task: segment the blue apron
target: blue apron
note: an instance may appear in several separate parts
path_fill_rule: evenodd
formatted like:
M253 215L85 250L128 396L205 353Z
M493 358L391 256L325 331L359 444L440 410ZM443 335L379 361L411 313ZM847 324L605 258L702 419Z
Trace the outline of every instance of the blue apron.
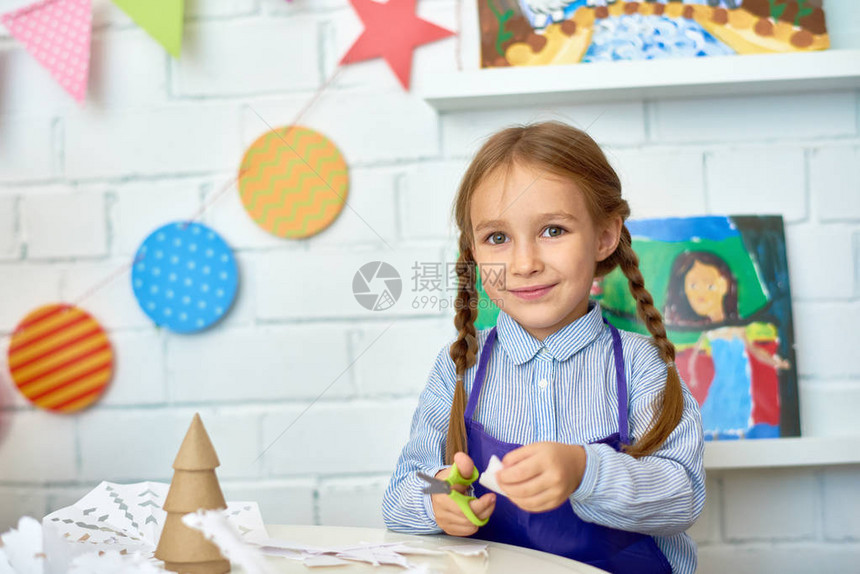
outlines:
M584 521L575 514L570 503L564 503L554 510L538 513L530 513L515 506L506 496L498 495L494 511L487 525L479 529L474 538L520 546L563 556L615 573L671 573L671 566L651 536L611 528ZM500 458L522 445L500 441L489 435L473 417L485 379L487 366L496 337L496 328L492 328L486 340L464 416L468 443L468 453L480 471L486 470L490 457L494 454ZM595 443L608 444L618 452L623 444L628 444L627 389L620 335L614 326L609 325L612 334L618 394L618 425L619 431ZM477 482L474 485L474 493L478 498L489 491Z

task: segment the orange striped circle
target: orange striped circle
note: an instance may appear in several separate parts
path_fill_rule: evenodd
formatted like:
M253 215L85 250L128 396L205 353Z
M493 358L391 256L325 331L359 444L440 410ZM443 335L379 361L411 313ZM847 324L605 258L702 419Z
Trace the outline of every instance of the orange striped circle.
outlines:
M37 309L26 316L13 333L8 353L9 367L12 378L22 394L36 406L52 411L71 412L83 409L99 399L113 374L113 350L106 333L93 317L79 308L64 304L52 304Z

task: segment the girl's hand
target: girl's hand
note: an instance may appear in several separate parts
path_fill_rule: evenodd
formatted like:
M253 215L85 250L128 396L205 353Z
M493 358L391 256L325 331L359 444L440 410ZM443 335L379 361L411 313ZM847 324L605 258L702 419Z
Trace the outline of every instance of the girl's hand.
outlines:
M504 468L496 474L498 484L515 505L529 512L541 512L554 509L566 502L579 485L585 469L586 455L584 448L580 445L572 445L555 442L540 442L523 446L508 453L502 460Z
M474 534L479 529L466 516L454 500L448 494L432 494L431 500L437 524L447 534L457 536L468 536ZM477 517L482 520L488 518L493 512L495 505L495 493L488 493L483 496L470 502L470 507ZM462 476L472 476L474 465L472 459L464 453L460 452L455 455L455 462ZM446 468L439 471L434 477L443 480L450 474L450 469ZM467 487L463 485L456 485L452 487L465 494Z

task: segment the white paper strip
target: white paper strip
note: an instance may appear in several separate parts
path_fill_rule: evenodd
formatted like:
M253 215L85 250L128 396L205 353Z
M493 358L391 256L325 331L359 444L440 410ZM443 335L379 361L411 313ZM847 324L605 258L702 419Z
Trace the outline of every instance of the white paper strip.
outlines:
M499 494L506 496L496 480L496 473L503 468L502 462L496 455L492 455L488 463L487 468L480 476L478 482L486 488Z
M214 510L200 511L183 516L182 521L188 526L202 532L206 538L214 543L220 549L223 556L239 566L248 574L276 574L275 570L266 560L259 548L246 542L236 527L231 524L228 518L229 509L225 510Z

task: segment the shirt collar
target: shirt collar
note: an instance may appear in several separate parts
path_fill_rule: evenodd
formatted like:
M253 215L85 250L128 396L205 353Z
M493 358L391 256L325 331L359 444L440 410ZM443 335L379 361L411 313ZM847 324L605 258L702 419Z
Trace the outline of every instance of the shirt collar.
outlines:
M520 365L529 361L543 349L554 359L561 362L568 360L572 355L589 344L601 334L605 328L602 319L601 307L598 302L591 300L586 314L550 335L542 342L538 340L529 333L516 321L503 311L498 312L497 330L499 342L509 357L515 364Z

